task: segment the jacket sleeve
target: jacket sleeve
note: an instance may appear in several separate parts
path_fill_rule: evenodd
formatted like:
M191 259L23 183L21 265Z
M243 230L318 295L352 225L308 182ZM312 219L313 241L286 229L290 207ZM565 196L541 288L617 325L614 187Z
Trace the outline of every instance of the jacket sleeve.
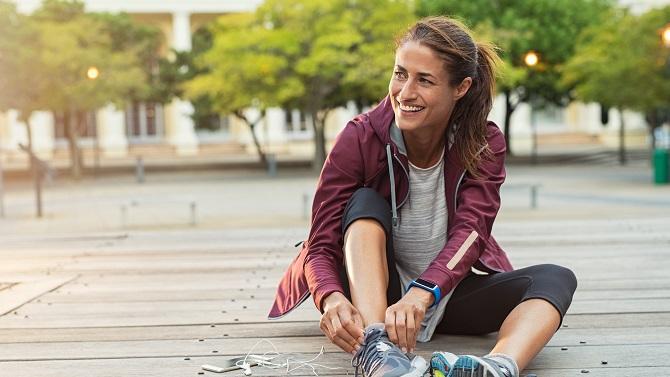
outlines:
M492 227L500 206L500 199L499 190L505 179L505 172L504 163L506 150L504 137L496 126L488 140L491 155L480 162L478 171L481 176L477 179L466 173L459 188L456 201L455 217L449 230L447 243L443 249L422 274L421 278L439 285L441 291L444 296L453 289L466 275L485 249L491 233Z
M332 149L328 156L322 169L315 194L313 203L310 233L305 245L308 249L304 267L307 282L317 308L321 310L322 300L329 294L336 291L343 292L343 287L338 274L343 263L343 238L341 222L346 204L356 189L363 186L364 173L360 142L357 132L358 125L350 122L338 136Z

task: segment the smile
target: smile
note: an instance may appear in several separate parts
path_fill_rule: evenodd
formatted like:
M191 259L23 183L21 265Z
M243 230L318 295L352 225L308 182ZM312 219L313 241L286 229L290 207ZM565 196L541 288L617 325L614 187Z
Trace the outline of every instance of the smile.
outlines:
M411 105L406 105L396 100L400 109L401 110L405 112L418 112L424 109L426 107Z

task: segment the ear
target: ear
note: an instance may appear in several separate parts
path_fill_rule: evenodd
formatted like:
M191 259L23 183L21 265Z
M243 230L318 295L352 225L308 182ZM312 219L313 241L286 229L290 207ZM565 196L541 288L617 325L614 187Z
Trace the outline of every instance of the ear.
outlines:
M457 100L461 98L466 95L472 84L472 79L471 77L467 77L463 79L463 80L456 88L455 99Z

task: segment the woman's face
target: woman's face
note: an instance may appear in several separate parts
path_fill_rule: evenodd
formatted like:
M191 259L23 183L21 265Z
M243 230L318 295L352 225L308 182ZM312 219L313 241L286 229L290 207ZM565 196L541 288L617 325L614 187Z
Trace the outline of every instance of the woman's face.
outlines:
M424 129L430 129L442 132L446 129L450 115L458 99L465 95L471 84L471 79L467 78L455 88L449 84L450 78L442 60L428 47L413 41L401 45L396 51L394 72L389 85L389 93L391 97L397 125L401 130L409 132Z

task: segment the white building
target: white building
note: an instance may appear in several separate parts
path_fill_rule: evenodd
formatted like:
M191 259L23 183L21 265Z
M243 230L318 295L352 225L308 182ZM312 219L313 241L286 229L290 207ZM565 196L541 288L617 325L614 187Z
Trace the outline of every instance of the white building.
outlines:
M249 130L231 117L222 117L219 129L214 131L197 131L189 114L194 110L188 101L176 100L167 105L133 104L122 110L109 106L98 111L91 119L90 125L81 138L81 144L90 157L94 145L105 157L122 157L138 154L138 150L152 149L177 155L193 155L226 150L236 146L244 148L248 153L254 153ZM200 27L220 15L233 12L251 12L263 1L261 0L85 0L87 11L127 12L140 21L157 26L163 31L170 46L177 50L191 49L191 34ZM581 135L581 139L598 140L606 145L616 145L619 121L617 112L610 112L610 124L603 126L600 121L600 109L598 105L573 104L564 109L550 109L533 113L528 105L522 103L512 116L512 132L515 153L528 153L531 145L531 119L537 126L537 131L545 140L558 139L563 135ZM278 108L269 110L266 118L258 129L257 135L266 149L280 154L309 156L312 152L310 120L295 110L287 111ZM60 122L50 112L36 112L31 120L34 148L38 154L47 159L66 154L67 149ZM16 111L0 114L0 145L5 159L19 157L18 144L27 142L25 125L18 122ZM629 144L644 144L646 139L646 126L639 114L626 114ZM352 105L332 113L327 122L327 136L331 139L358 110ZM636 11L670 2L666 0L629 1L621 0L623 4L630 6ZM504 100L497 100L490 118L502 126L504 117ZM19 11L28 13L40 6L40 0L16 0Z

